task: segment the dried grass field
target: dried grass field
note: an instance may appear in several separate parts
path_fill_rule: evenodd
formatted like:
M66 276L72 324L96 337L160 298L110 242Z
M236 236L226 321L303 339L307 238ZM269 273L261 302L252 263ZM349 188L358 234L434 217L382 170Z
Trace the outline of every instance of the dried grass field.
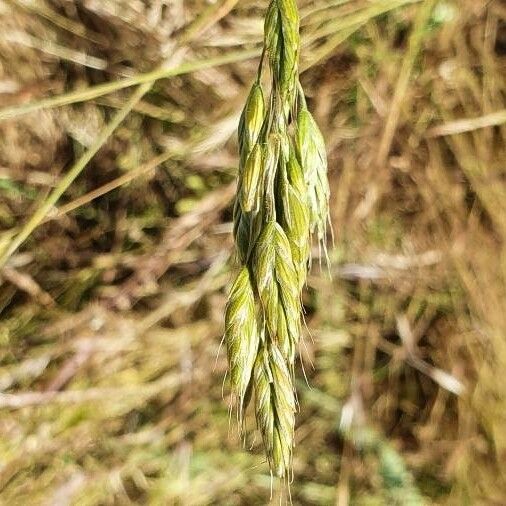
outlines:
M226 352L221 346L228 289L238 266L231 230L238 161L237 127L241 110L257 71L267 0L0 0L0 504L8 506L121 505L252 505L292 503L298 505L506 505L506 4L500 0L298 0L301 17L301 80L309 106L325 137L328 153L333 237L328 240L329 270L316 243L303 299L305 327L296 365L298 404L290 497L285 486L271 477L253 415L247 417L248 444L243 448L230 402Z

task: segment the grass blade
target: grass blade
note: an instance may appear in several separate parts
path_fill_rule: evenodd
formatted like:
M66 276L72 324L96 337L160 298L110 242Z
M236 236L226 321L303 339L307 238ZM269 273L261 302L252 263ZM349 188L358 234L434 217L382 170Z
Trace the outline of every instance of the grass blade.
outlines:
M172 68L161 68L145 73L139 74L135 76L86 88L24 104L12 106L6 108L0 109L0 121L14 118L29 112L81 102L93 99L129 87L146 83L150 84L160 79L171 77L236 62L242 61L259 56L261 52L260 48L251 50L234 52L221 56L188 62L182 64Z
M52 208L61 196L79 175L92 158L106 142L109 137L130 112L135 105L144 95L150 88L153 85L150 82L142 84L125 104L122 109L117 112L110 123L102 130L93 144L75 163L21 229L19 233L15 236L0 256L0 268L4 266L10 257L24 242L30 235L44 220Z

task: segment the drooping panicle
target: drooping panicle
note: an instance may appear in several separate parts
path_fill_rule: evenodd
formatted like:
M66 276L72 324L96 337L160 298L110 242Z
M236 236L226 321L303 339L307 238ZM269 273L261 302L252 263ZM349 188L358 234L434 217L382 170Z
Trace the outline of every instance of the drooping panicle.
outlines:
M296 407L294 381L295 360L301 332L301 291L305 285L309 265L311 233L315 232L319 240L324 241L328 209L328 184L326 180L327 167L323 138L307 109L298 78L299 38L299 17L295 0L271 0L265 16L264 53L270 69L271 91L269 99L265 101L262 86L263 55L256 80L249 94L241 116L238 130L240 159L237 195L234 207L234 233L241 269L232 287L225 317L226 338L232 387L238 399L239 418L242 422L247 398L253 390L255 398L254 408L257 424L272 473L285 479L290 473L292 458Z

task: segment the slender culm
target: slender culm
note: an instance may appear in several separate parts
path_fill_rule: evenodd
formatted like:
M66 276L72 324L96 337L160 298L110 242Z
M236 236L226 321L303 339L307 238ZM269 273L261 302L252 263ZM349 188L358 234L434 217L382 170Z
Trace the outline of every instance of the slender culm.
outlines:
M321 243L325 242L329 203L329 188L327 180L327 163L323 137L307 107L298 76L298 60L300 51L298 10L295 0L271 0L266 12L264 30L264 50L257 77L248 96L238 128L240 162L239 166L237 195L234 207L234 236L241 268L230 292L225 319L225 336L232 388L238 402L239 418L242 430L247 400L254 391L254 406L257 425L261 433L268 462L272 473L282 478L289 476L292 461L296 407L294 381L294 364L301 331L301 291L305 284L310 258L310 245L313 234ZM262 80L264 55L268 63L271 78L269 99L265 101Z

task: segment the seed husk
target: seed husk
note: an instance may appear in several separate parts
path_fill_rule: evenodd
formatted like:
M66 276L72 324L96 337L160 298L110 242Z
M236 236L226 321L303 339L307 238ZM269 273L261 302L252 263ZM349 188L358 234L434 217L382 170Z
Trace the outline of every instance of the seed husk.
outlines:
M240 196L242 209L246 212L256 211L258 206L261 192L259 185L262 176L263 160L262 150L259 144L257 143L249 154L243 170L243 175L241 181L241 191Z

